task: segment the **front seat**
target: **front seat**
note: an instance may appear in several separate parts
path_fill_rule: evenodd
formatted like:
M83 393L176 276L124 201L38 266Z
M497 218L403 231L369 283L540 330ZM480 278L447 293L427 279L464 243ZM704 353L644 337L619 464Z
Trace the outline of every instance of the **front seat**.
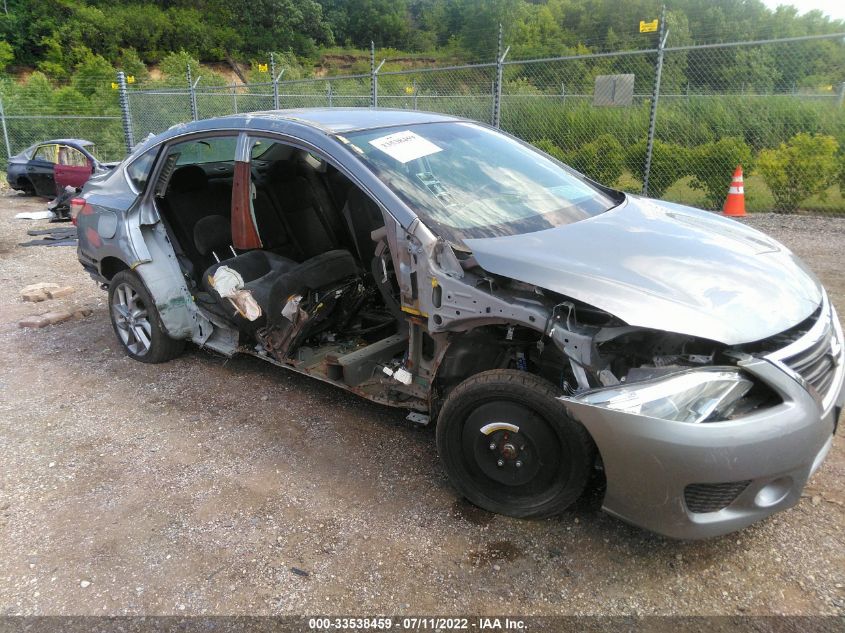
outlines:
M269 332L290 334L292 323L281 314L291 296L299 294L304 296L302 306L306 316L295 328L297 341L301 341L335 322L334 317L348 318L357 307L358 292L355 284L343 284L359 277L358 267L349 251L337 250L324 253L300 263L263 250L254 250L213 263L203 274L202 284L240 329L254 332L266 326ZM244 280L244 289L249 291L262 310L262 316L255 321L249 321L238 314L228 299L219 295L211 284L211 279L219 267L224 265L238 272ZM219 258L219 254L227 252L231 243L231 232L228 219L222 216L209 216L200 220L195 227L195 246L201 253ZM330 288L332 292L322 292Z
M194 245L198 252L205 257L213 257L216 261L207 268L202 278L202 285L230 315L235 312L229 300L219 295L211 284L211 279L219 267L224 265L238 272L244 280L244 288L249 290L266 316L269 306L269 297L273 282L276 276L297 266L295 261L267 251L253 250L233 257L230 248L232 241L230 221L225 216L213 215L200 219L194 227ZM247 326L251 329L262 326L266 320L264 316L253 323L235 314L234 319L240 326Z

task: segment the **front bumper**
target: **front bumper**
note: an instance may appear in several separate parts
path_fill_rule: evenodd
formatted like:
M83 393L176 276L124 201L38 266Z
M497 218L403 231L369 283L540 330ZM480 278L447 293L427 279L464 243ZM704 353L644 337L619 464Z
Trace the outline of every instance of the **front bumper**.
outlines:
M570 415L581 422L591 434L602 457L607 483L603 510L630 523L673 538L690 539L713 537L734 531L796 504L808 479L821 464L830 448L837 419L845 398L843 365L838 366L831 407L825 411L821 402L799 382L768 360L756 359L740 364L743 369L774 388L784 400L782 404L742 418L724 422L693 424L670 421L612 410L565 397L561 398ZM747 481L747 486L723 509L710 512L694 512L689 509L685 496L685 487L697 484L716 484Z

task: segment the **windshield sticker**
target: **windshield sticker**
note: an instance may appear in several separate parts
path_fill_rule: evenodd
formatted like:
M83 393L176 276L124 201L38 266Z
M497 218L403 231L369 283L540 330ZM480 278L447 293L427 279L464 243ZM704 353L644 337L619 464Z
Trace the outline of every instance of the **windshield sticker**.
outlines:
M370 140L369 144L387 154L392 158L404 164L411 161L442 151L441 148L411 131L407 130Z

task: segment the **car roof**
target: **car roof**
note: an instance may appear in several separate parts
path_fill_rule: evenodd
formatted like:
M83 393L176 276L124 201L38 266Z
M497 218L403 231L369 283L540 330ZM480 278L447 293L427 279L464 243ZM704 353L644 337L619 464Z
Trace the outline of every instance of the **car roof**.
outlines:
M49 144L59 144L76 145L84 147L87 146L92 146L95 144L90 141L82 139L70 139L66 138L64 139L54 139L42 141L35 144L35 146Z
M225 116L177 124L156 138L160 140L188 132L227 128L273 131L277 129L279 124L307 127L324 133L335 134L381 128L427 123L460 121L465 119L434 113L409 110L373 108L351 108L311 108L259 111Z
M272 119L297 121L311 126L335 133L425 123L455 121L456 117L435 113L401 109L346 107L348 108L309 108L254 112L253 116Z

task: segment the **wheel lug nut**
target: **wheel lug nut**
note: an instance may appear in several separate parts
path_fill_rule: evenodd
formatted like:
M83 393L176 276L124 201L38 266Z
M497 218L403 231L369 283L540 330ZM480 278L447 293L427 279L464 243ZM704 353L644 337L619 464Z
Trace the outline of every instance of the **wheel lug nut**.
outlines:
M499 467L503 467L504 465L504 461L503 459L499 459L497 462L497 466Z
M495 450L497 445L496 444L495 442L491 442L489 445L489 449L491 450Z
M521 468L523 464L522 465L522 461L518 460L515 463L516 468Z

